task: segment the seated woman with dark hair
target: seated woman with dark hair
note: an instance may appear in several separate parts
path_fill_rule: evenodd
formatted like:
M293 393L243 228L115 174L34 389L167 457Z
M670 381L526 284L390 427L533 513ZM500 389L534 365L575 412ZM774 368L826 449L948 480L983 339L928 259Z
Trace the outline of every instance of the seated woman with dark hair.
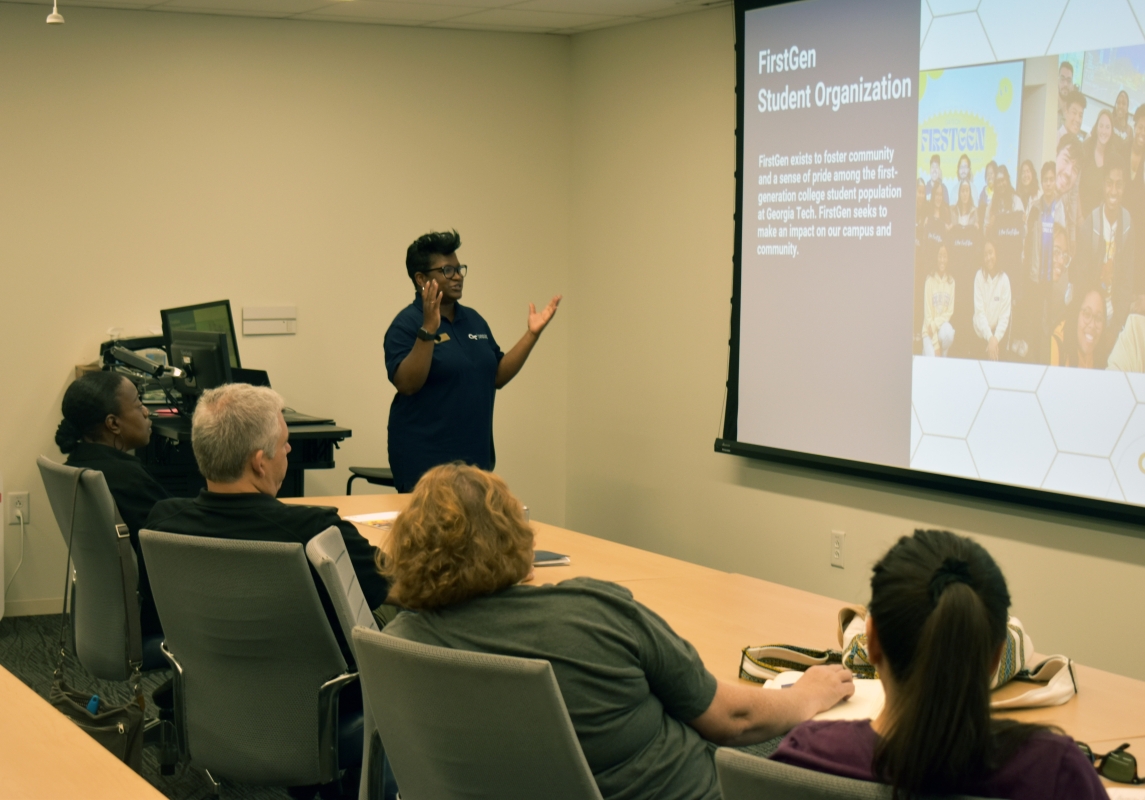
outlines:
M1027 800L1084 800L1107 796L1094 768L1071 739L1044 727L991 718L989 685L999 663L1006 638L1010 597L1002 572L984 548L967 538L943 531L921 530L900 539L874 568L867 628L868 655L882 682L887 702L874 721L814 721L795 727L772 756L774 760L845 777L891 784L896 797L957 794Z
M139 544L138 535L155 503L170 496L130 451L146 445L152 436L149 412L142 403L135 385L121 374L100 371L85 374L66 389L62 404L62 418L55 435L56 446L67 456L66 466L102 471L119 512L128 528L138 559L141 608L141 630L144 635L160 633L161 628L151 593Z
M380 568L391 580L391 600L416 613L402 612L386 627L386 633L425 644L550 661L585 756L604 798L639 800L720 800L711 743L745 745L774 737L853 693L850 673L838 666L812 668L793 690L778 692L719 681L706 670L694 648L621 586L584 577L544 586L518 585L532 574L533 535L518 501L499 477L466 465L450 464L432 468L417 482L408 509L396 519Z

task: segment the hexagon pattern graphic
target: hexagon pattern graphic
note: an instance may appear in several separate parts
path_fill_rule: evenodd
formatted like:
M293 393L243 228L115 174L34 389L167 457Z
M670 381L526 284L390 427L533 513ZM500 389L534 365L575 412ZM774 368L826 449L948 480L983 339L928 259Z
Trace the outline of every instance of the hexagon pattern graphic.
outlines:
M1036 394L1059 451L1108 458L1137 402L1123 373L1115 371L1093 371L1073 369L1049 369Z
M923 0L920 54L920 70L927 70L1137 44L1145 42L1141 21L1145 20L1145 0L969 0Z
M1145 376L1127 373L915 356L914 361L910 467L914 469L1122 502L1145 504Z
M978 362L973 360L928 358L917 356L913 360L912 379L912 400L923 434L965 438L988 388Z
M1052 435L1034 394L1004 390L991 390L984 401L967 440L981 477L987 480L1040 487L1057 453Z

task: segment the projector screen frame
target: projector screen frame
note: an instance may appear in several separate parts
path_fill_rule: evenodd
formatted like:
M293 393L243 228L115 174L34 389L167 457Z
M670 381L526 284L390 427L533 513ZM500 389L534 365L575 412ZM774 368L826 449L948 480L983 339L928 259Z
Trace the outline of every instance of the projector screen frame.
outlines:
M734 0L736 43L736 148L734 237L728 371L722 437L715 439L715 451L719 453L942 493L949 502L962 495L1046 512L1056 512L1141 526L1145 524L1145 507L1135 505L954 476L757 445L738 441L740 343L744 174L744 135L745 109L743 79L745 64L745 14L756 9L814 1L810 0Z

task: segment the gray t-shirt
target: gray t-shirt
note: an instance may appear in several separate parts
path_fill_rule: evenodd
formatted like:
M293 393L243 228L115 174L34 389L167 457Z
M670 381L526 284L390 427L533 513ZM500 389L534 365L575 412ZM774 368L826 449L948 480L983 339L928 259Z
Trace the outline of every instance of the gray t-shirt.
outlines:
M685 722L702 715L715 696L717 681L706 669L694 648L671 630L667 623L635 600L625 587L588 578L575 578L556 585L510 587L502 592L431 612L402 612L386 628L386 633L427 644L550 661L588 763L606 800L720 800L711 745Z

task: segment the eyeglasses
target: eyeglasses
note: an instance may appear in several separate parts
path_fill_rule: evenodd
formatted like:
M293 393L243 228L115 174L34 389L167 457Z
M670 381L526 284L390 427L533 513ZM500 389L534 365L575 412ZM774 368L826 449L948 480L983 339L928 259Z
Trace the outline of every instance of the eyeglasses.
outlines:
M1094 754L1088 744L1077 742L1079 748L1102 776L1116 782L1132 784L1145 784L1145 778L1137 777L1137 763L1135 757L1126 751L1130 743L1125 743L1109 753L1101 755Z
M441 271L446 279L451 279L456 275L463 277L467 274L467 265L460 265L456 267L450 265L444 266L446 267L428 269L423 272L427 273L435 271Z
M1099 325L1104 326L1106 321L1106 316L1103 310L1095 312L1088 308L1083 306L1080 310L1079 317L1082 322L1087 325Z

